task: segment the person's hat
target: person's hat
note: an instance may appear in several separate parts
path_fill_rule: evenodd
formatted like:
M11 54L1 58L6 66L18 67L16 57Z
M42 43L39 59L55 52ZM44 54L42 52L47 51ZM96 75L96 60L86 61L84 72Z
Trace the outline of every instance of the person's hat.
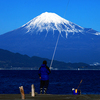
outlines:
M47 61L45 60L44 59L43 64L47 64Z

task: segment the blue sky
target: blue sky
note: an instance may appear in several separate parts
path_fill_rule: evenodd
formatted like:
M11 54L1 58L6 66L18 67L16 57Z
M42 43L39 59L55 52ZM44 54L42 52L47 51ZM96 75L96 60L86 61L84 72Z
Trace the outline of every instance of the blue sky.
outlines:
M12 30L16 29L20 27L29 21L42 13L47 12L51 12L55 13L64 18L74 23L86 28L92 28L100 32L100 0L0 0L0 34L3 34Z

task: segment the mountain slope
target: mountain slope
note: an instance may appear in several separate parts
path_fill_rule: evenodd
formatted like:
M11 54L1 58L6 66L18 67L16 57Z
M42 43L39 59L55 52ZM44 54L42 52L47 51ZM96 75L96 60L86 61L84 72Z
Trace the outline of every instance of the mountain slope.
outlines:
M73 23L69 21L62 18L56 14L54 13L50 13L46 12L44 13L39 16L38 16L30 21L21 27L25 27L27 29L27 33L30 32L34 33L32 32L36 31L38 33L39 32L43 32L43 30L46 30L48 32L50 30L54 31L53 32L53 35L55 30L56 30L60 32L61 34L61 31L64 31L66 34L67 37L67 32L79 32L83 31L84 28L80 27L81 26L76 25ZM75 28L76 27L78 28Z
M55 58L57 60L67 62L83 62L88 63L99 62L100 54L100 33L90 28L84 28L69 21L62 18L56 14L55 13L51 13L45 12L38 16L33 19L19 28L15 30L8 32L2 35L0 35L0 48L12 51L13 52L18 52L22 54L26 54L30 56L37 56L51 59L53 54L54 49L58 36L59 33L60 35L60 36L57 49L56 51Z
M30 70L34 69L32 70L38 70L44 60L46 60L48 62L47 65L50 66L50 62L51 62L49 59L37 57L36 56L30 57L26 55L22 55L18 53L14 53L6 50L0 49L0 69L7 70L11 70L15 69L19 70L23 70L30 69L28 70L32 69ZM66 70L66 69L68 70L73 69L77 69L82 67L83 65L85 69L89 69L90 67L88 64L84 63L67 63L56 61L54 61L53 66L53 68L51 69L56 70L54 69L59 70ZM93 66L92 67L93 69Z

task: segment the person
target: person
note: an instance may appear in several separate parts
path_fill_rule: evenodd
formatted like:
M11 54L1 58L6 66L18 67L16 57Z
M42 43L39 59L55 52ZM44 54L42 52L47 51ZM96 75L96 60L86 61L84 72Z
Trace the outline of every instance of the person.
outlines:
M44 94L48 93L47 92L48 87L49 83L49 75L51 72L48 66L47 65L47 61L43 61L43 63L39 69L39 73L40 83L40 94L42 94L43 93L43 89L44 89Z

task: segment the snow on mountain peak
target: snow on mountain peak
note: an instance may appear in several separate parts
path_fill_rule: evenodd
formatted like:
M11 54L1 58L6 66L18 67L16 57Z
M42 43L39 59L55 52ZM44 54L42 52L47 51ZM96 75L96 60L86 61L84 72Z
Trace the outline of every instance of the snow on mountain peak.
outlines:
M44 13L43 13L39 16L37 18L34 23L52 23L50 22L57 24L59 24L63 22L63 21L67 21L65 22L69 23L69 21L65 20L56 14L54 13L50 13L46 12Z
M27 33L30 32L37 31L38 33L38 31L42 32L44 30L48 31L47 32L47 34L50 29L54 32L56 30L58 30L61 34L61 31L64 31L66 34L66 38L68 34L68 32L74 32L72 33L77 32L75 33L83 31L83 28L65 19L54 13L44 12L46 13L43 13L40 15L36 17L21 27L25 27L27 29ZM76 28L77 27L79 28Z

